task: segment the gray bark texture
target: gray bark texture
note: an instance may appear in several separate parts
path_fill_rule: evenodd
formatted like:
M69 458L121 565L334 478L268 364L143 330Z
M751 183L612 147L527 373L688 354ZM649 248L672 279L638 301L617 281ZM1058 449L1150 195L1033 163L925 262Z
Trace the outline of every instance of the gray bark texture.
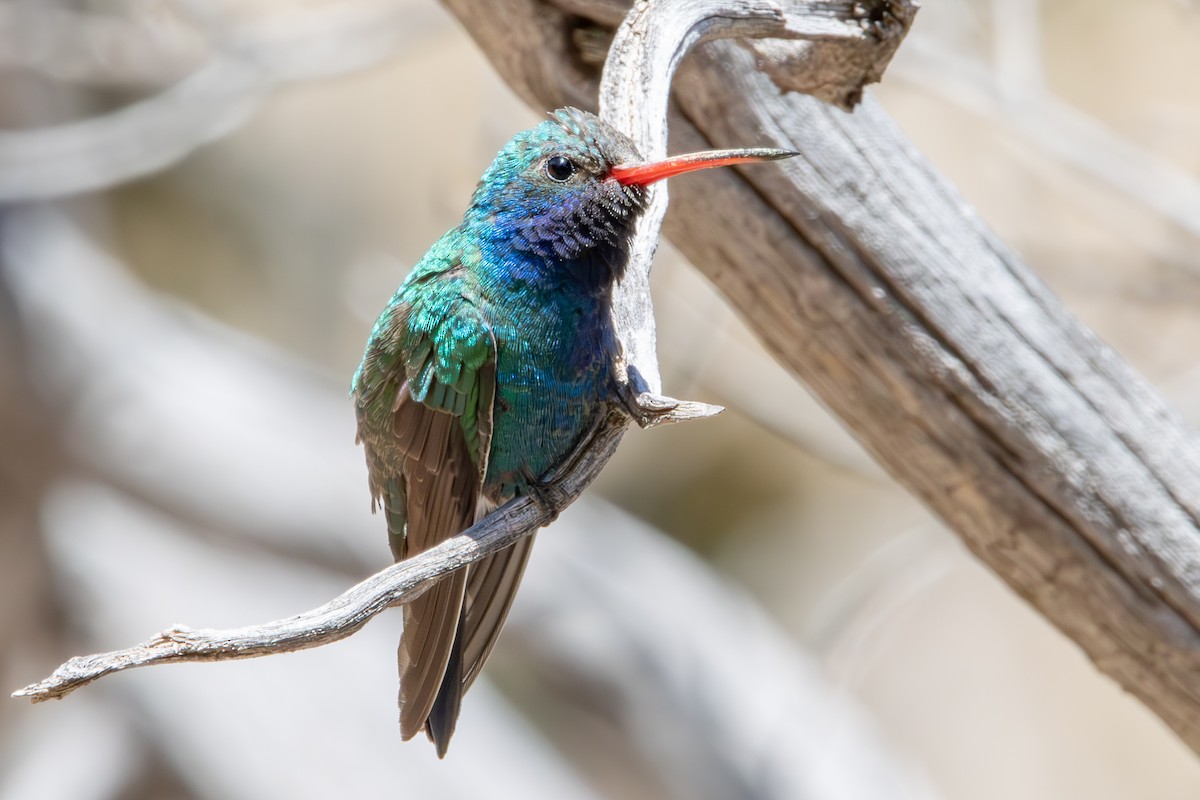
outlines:
M678 183L663 227L669 238L723 292L778 360L834 411L889 473L939 515L986 564L1087 653L1097 666L1158 714L1194 750L1200 751L1200 441L1145 380L1071 314L1016 255L1003 245L869 97L850 114L807 96L779 91L805 84L798 76L817 50L844 46L773 41L769 47L710 41L693 54L676 79L670 126L672 150L746 145L787 147L803 154L775 169L708 172ZM608 0L445 0L511 86L535 107L597 106L598 54L624 15L625 4ZM856 3L866 22L886 25L897 3Z

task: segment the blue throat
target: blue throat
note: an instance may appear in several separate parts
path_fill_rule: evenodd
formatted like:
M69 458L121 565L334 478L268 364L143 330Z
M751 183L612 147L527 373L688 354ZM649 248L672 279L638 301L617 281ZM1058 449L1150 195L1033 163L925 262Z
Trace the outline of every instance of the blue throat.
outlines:
M469 213L463 223L473 240L479 244L488 279L502 292L520 295L528 292L562 294L599 299L607 309L612 284L622 277L629 257L630 240L628 232L615 233L607 240L580 240L577 234L567 232L560 238L552 238L562 226L539 227L529 216L506 220L493 215L483 219Z

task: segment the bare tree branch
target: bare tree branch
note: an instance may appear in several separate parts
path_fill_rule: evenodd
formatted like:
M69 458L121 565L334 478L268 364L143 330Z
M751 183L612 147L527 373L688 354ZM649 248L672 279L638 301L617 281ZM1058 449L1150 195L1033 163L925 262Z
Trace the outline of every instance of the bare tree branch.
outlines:
M44 680L12 693L14 697L28 697L34 702L60 698L108 674L132 668L165 663L233 660L301 650L328 644L351 635L384 609L413 600L435 579L500 550L552 520L551 510L540 507L526 496L508 503L466 531L416 556L378 572L317 609L285 619L231 630L193 629L178 625L167 629L146 642L127 649L69 659ZM565 505L579 495L591 479L595 459L608 460L625 428L623 423L607 423L553 482Z
M1098 666L1162 717L1192 748L1200 751L1200 441L1147 383L1078 321L990 231L869 99L851 116L797 95L781 96L769 79L754 73L747 52L717 41L696 54L681 72L671 132L680 149L768 139L803 153L780 170L699 176L681 184L665 229L674 242L724 292L774 355L838 414L889 472L955 529L978 556L1088 653ZM536 106L586 99L595 79L575 50L575 32L611 14L612 2L569 1L570 14L551 2L446 0L514 88Z
M531 499L518 497L464 533L406 561L383 570L322 607L296 617L228 631L171 628L135 648L69 660L47 679L14 693L37 701L60 697L107 674L133 667L172 662L239 659L309 648L348 636L385 608L417 596L426 583L499 550L550 521L558 510L539 507ZM664 151L667 86L684 51L701 39L734 36L743 24L749 35L815 36L822 39L847 35L845 24L830 25L839 15L857 25L863 19L859 3L802 3L795 14L783 14L773 2L662 2L645 4L618 35L606 71L610 113L650 155ZM583 443L573 458L550 478L557 508L566 507L601 471L632 419L644 427L713 415L721 409L709 405L675 400L657 394L658 368L653 349L653 320L648 291L625 288L614 300L614 322L624 341L649 343L649 350L634 345L625 353L630 381L623 397L615 397L609 415ZM658 210L640 224L629 271L647 276L666 195L659 195ZM640 102L640 91L652 89L658 105ZM858 36L874 35L869 25Z

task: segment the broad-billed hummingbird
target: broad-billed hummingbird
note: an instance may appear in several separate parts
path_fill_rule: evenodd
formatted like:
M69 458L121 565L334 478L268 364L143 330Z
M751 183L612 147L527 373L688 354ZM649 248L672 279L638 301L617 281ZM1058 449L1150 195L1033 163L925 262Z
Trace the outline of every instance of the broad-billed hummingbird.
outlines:
M693 170L789 157L795 153L772 149L710 151L646 163L626 136L590 113L566 107L507 143L484 174L461 223L439 239L413 269L375 322L352 387L374 508L384 509L392 553L398 562L460 533L499 504L517 495L539 495L539 480L564 459L603 414L614 390L613 362L620 348L610 321L611 288L624 272L635 222L646 209L648 184ZM462 698L490 653L511 604L534 540L531 535L498 553L448 575L404 607L404 627L398 653L400 725L404 740L424 729L443 757L454 731Z

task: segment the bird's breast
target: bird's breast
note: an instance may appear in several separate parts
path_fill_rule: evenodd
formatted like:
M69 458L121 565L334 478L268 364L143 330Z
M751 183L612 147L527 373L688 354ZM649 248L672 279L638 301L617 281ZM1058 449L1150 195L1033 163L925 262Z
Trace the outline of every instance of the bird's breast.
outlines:
M611 383L611 367L615 340L606 308L600 299L592 297L569 298L561 296L538 300L527 298L494 316L497 348L497 384L492 441L485 490L497 500L522 493L531 477L540 477L560 463L604 410L604 402Z

